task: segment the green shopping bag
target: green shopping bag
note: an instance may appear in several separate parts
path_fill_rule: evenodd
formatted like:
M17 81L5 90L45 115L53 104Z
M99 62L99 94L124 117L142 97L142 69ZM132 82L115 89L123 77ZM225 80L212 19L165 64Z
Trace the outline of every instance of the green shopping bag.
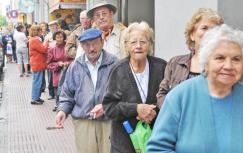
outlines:
M130 138L133 144L134 148L136 152L137 153L146 153L146 146L147 142L151 135L152 131L149 125L149 124L139 121L136 126L135 130L133 130L129 122L127 121L126 120L123 124L127 132L130 136Z

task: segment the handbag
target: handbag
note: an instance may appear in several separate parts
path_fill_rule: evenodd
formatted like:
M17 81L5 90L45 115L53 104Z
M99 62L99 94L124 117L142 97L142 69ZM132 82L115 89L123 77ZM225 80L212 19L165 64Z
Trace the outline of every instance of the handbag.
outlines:
M138 121L138 122L134 131L133 130L129 122L127 121L126 120L123 124L126 130L129 135L133 145L136 153L146 153L146 148L147 142L151 135L152 131L149 125L149 124L141 122L143 121Z

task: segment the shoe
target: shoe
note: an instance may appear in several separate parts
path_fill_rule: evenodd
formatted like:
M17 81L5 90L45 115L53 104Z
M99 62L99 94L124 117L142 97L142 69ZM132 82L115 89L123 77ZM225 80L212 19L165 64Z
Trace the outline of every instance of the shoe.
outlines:
M34 100L30 102L32 103L30 104L35 105L42 105L44 103L40 102L39 102L35 100Z
M30 75L29 74L25 74L25 77L30 77Z
M45 101L43 99L39 98L39 99L35 101L42 103Z
M56 112L58 107L56 106L51 110L54 112Z
M49 100L54 99L56 98L52 96L47 98Z
M23 77L23 74L18 75L21 77Z

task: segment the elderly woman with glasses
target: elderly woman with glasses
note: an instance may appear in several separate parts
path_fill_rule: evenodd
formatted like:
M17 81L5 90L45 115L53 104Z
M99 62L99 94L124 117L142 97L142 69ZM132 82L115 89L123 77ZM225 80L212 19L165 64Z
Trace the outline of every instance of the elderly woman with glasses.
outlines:
M138 121L140 120L147 123L152 124L155 119L157 115L156 101L156 94L158 91L160 82L163 78L163 74L166 64L167 63L163 60L152 56L154 38L153 40L153 31L145 21L140 23L133 23L125 30L123 43L123 47L127 56L128 57L122 60L114 67L112 71L109 79L107 91L103 101L103 106L105 111L105 115L109 117L112 121L111 149L111 153L135 153L134 149L128 134L125 131L123 127L123 122L128 120L134 129Z
M199 53L199 61L202 73L200 76L185 81L176 87L167 94L165 101L156 120L152 135L147 145L147 153L218 153L243 153L243 144L242 146L243 135L242 131L243 127L243 85L238 82L243 72L243 32L235 30L225 25L221 25L207 32L204 37L201 43Z

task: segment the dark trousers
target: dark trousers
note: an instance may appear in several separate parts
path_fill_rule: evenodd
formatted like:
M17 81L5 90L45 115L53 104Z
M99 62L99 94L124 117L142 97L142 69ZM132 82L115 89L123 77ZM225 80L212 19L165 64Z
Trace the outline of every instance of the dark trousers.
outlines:
M17 50L13 49L13 58L14 62L18 63L17 62L17 58L16 51Z
M46 87L46 83L45 74L46 70L43 71L42 83L41 87L41 91L44 92Z
M65 78L68 67L67 67L63 69L60 75L60 77L57 90L56 99L56 106L58 106L59 102L59 97L61 93L62 88Z
M52 72L49 70L47 70L48 76L48 84L49 96L54 97L55 97L55 91L53 85Z

